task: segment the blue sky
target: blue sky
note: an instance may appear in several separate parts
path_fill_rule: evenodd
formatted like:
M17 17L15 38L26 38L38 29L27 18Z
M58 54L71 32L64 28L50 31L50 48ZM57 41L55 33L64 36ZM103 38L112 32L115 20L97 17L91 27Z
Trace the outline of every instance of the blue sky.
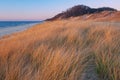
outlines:
M58 13L64 11L69 8L75 5L82 4L92 7L96 7L94 8L106 6L108 7L112 7L117 9L120 10L120 0L0 0L0 20L41 20L52 17Z

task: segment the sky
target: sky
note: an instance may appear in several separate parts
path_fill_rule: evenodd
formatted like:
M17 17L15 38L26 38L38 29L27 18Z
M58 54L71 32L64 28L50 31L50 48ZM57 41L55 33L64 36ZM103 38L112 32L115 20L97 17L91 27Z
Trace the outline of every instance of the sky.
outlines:
M64 11L69 8L75 6L73 5L77 5L81 4L89 6L94 8L103 7L110 7L120 10L120 0L0 0L0 20L7 20L7 21L11 20L15 21L16 20L42 20L53 17L55 15L63 11Z

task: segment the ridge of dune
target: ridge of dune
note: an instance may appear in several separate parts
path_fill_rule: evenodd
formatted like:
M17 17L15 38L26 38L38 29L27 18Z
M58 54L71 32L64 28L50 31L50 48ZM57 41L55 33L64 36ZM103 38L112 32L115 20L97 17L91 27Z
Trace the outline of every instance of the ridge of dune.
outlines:
M94 19L99 20L120 20L120 11L117 10L109 7L95 8L91 8L87 6L83 5L78 5L76 6L75 6L66 10L67 11L63 11L63 12L58 14L51 18L46 20L46 21L50 21L62 19L66 19L74 17L81 17L81 20L92 20L90 19L96 20Z

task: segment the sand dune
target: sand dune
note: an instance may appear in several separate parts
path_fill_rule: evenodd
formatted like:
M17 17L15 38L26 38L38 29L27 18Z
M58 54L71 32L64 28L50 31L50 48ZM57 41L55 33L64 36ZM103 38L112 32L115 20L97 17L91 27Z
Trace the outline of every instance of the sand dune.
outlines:
M45 22L43 24L39 24L24 31L16 34L15 34L13 38L12 35L0 40L0 80L120 80L120 54L119 56L120 48L120 24L117 22L111 22L113 23L107 22L95 22L94 20L86 21L82 21L78 19L74 18L66 20L59 20L55 21Z

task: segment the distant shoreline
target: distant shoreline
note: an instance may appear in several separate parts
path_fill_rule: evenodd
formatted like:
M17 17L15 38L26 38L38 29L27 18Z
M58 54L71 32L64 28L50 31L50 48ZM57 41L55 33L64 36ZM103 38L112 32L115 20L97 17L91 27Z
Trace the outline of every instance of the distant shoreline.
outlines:
M22 25L18 26L8 27L1 28L0 26L0 38L1 38L8 35L19 32L23 31L31 27L32 27L37 24L41 24L39 23L33 23L29 24ZM42 23L42 22L41 21L41 23Z

